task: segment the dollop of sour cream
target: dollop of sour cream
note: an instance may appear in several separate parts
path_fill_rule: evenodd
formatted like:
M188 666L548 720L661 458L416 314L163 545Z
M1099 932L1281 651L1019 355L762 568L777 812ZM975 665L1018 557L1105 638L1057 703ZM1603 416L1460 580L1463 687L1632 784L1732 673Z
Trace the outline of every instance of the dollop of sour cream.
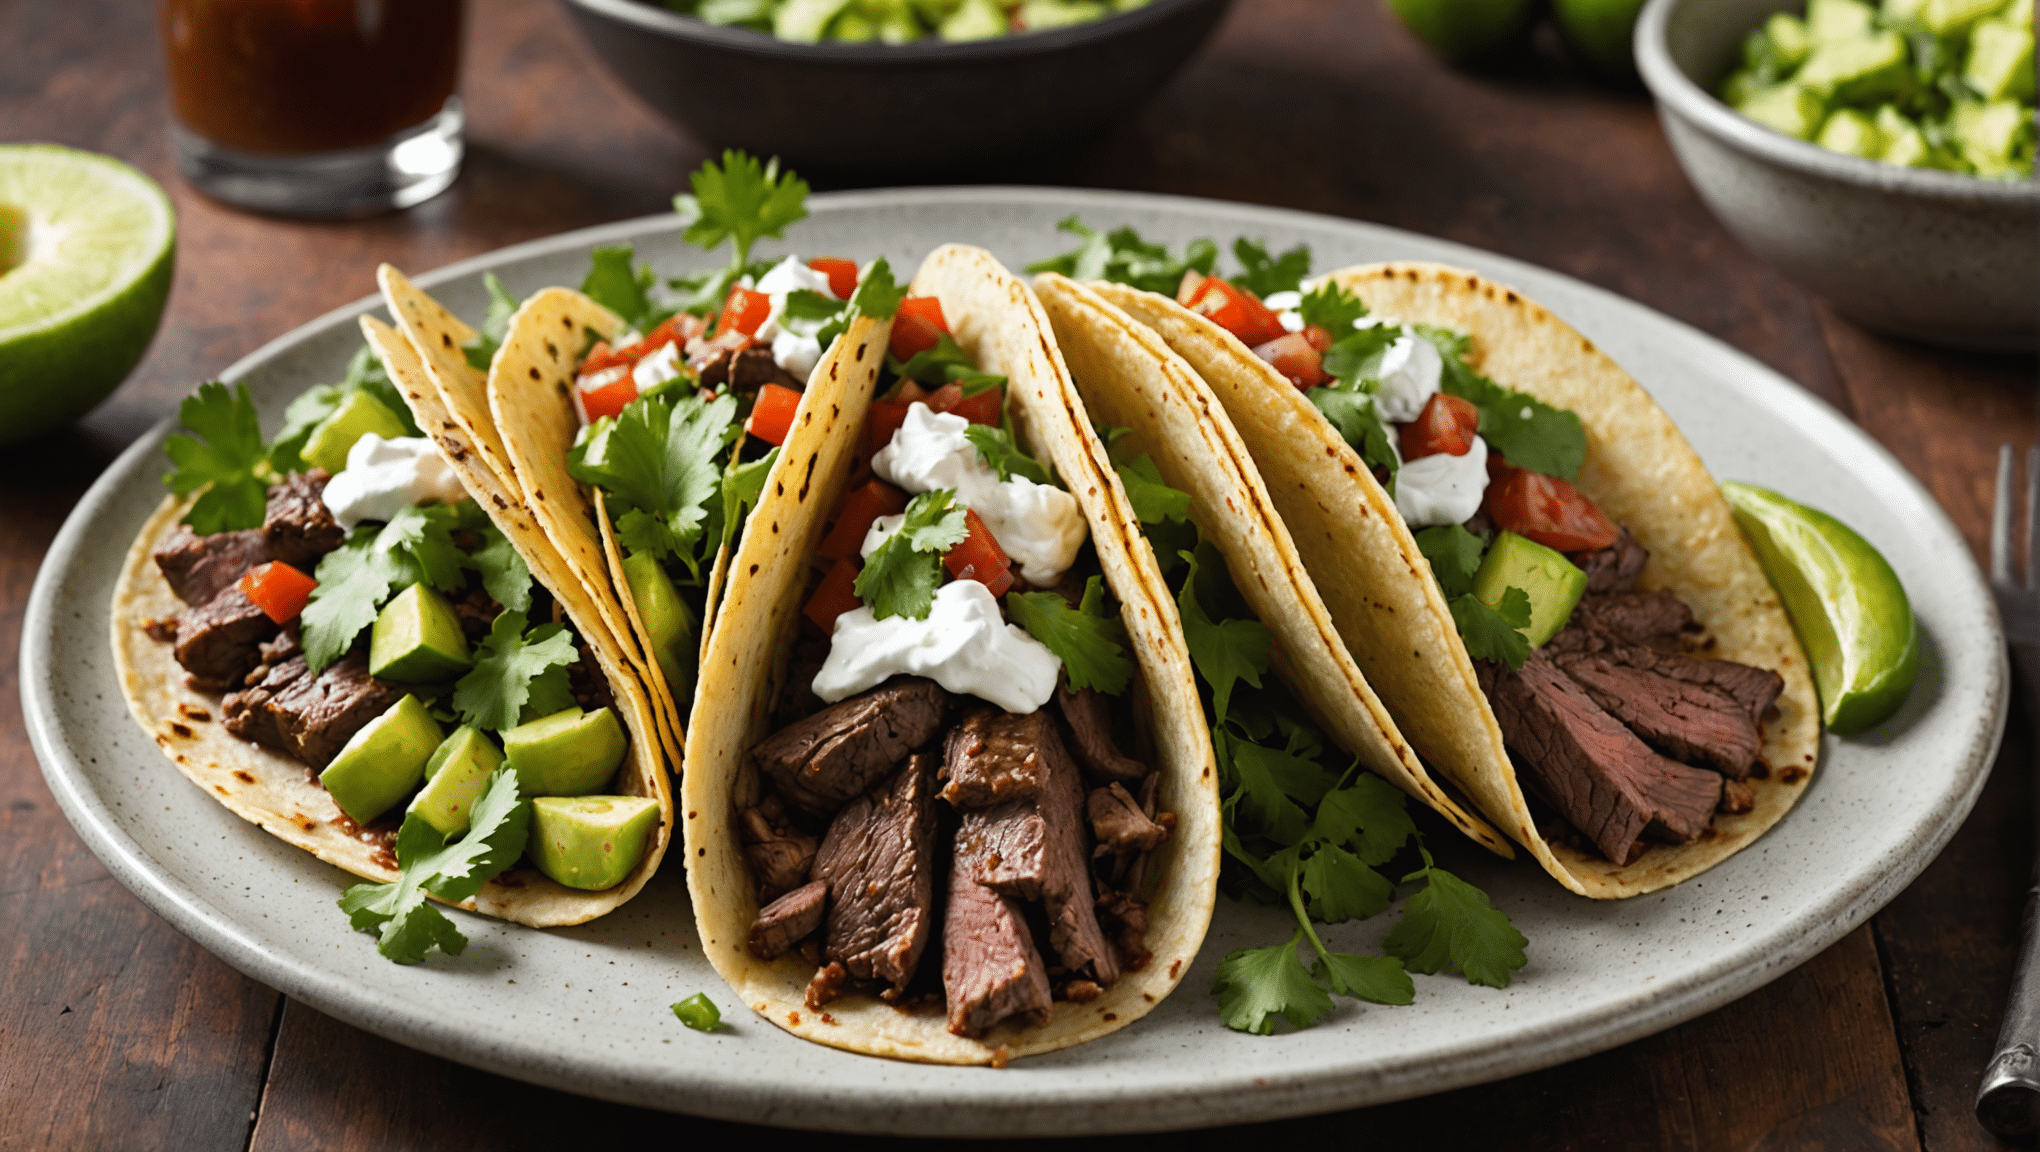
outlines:
M1488 481L1486 465L1489 450L1483 438L1475 436L1468 452L1457 457L1448 453L1438 453L1403 462L1395 478L1395 502L1398 511L1411 528L1463 523L1479 510Z
M1261 302L1268 308L1276 313L1278 319L1287 332L1300 332L1306 325L1300 313L1302 295L1301 291L1290 290L1270 294Z
M634 386L640 394L666 381L681 376L681 348L678 342L664 344L639 360L631 370Z
M953 693L975 695L1013 714L1037 711L1052 698L1062 663L1046 646L1019 627L1003 621L998 604L984 585L974 580L956 580L937 589L929 616L921 621L898 616L877 620L870 608L861 606L837 617L828 656L812 684L814 694L830 704L870 689L897 674L924 675Z
M1431 396L1439 391L1442 369L1442 358L1434 345L1422 336L1406 333L1397 338L1383 353L1376 402L1383 419L1399 423L1415 420Z
M466 498L465 489L429 439L421 437L384 438L374 432L362 435L350 449L345 470L328 481L322 500L341 527L351 529L366 520L387 521L405 507L431 500L452 504Z
M810 377L823 352L815 334L827 321L785 317L786 301L791 293L801 290L813 291L829 299L838 299L827 276L808 267L798 256L789 255L759 278L754 290L767 294L771 300L771 311L754 335L759 342L770 345L775 364L804 381Z
M1021 577L1036 588L1053 585L1072 564L1089 532L1081 510L1071 493L1015 475L1002 481L965 435L970 422L952 413L937 413L919 401L912 403L898 432L873 458L873 469L880 477L914 495L943 488L955 491L957 502L976 511L1006 554L1020 565Z

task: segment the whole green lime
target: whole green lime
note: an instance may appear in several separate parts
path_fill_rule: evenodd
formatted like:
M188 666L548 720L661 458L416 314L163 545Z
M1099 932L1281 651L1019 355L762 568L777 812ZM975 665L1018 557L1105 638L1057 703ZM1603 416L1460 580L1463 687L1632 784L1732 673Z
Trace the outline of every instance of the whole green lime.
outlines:
M1634 28L1644 0L1553 0L1553 18L1565 41L1594 68L1612 77L1631 78L1637 75L1633 54Z
M1539 14L1539 0L1387 0L1391 9L1418 38L1447 60L1462 61L1491 56L1522 41Z
M132 167L107 157L53 145L0 145L0 443L19 441L71 421L104 399L131 371L152 341L166 301L174 269L175 216L163 189Z

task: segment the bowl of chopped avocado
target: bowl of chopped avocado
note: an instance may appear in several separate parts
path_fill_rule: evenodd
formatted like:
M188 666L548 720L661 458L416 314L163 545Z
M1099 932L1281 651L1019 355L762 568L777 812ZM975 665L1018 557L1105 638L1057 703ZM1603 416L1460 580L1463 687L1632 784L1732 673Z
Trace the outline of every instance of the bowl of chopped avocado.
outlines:
M1063 151L1137 110L1201 46L1233 0L563 0L590 45L627 87L683 130L710 147L741 147L815 173L884 174L889 179L956 177L1008 159Z
M1650 0L1638 22L1635 47L1640 73L1657 98L1666 131L1689 176L1711 208L1750 247L1850 317L1873 328L1936 343L1977 349L2030 350L2039 347L2040 183L2034 180L2034 0Z

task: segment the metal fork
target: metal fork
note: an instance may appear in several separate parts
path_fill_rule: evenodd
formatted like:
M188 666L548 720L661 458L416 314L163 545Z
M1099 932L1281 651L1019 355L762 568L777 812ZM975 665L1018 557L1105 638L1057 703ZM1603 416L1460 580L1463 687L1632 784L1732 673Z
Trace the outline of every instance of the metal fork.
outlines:
M2040 1127L2040 936L2034 932L2035 902L2040 896L2040 871L2029 891L2023 921L2021 951L1994 1056L1986 1069L1975 1100L1977 1118L1990 1132L2007 1139L2030 1138ZM2000 449L1991 534L1991 582L2012 656L2028 694L2029 718L2040 718L2040 446L2027 451L2023 576L2015 575L2013 557L2014 450L2008 443Z

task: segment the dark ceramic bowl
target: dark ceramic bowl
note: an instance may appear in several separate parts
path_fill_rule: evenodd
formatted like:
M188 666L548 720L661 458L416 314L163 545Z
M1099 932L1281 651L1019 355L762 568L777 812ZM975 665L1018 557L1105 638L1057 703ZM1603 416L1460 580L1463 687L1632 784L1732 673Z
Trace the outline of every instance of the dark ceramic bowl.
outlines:
M778 156L794 168L925 176L1053 148L1099 134L1158 90L1205 40L1233 0L1156 0L1145 8L1065 29L960 43L927 40L900 46L789 43L743 28L714 26L640 0L562 0L595 51L633 92L704 144Z

